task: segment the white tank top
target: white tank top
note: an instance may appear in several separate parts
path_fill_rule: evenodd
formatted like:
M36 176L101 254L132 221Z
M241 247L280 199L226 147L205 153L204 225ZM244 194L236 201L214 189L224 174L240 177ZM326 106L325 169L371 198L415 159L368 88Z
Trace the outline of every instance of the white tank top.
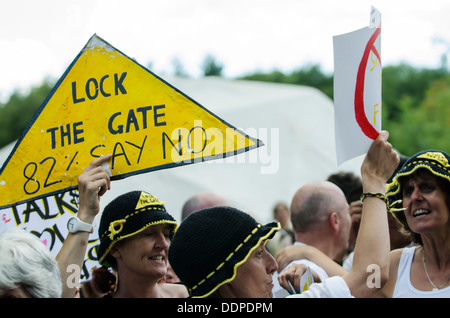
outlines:
M393 298L450 298L450 286L440 290L436 291L422 291L417 289L411 284L410 275L410 271L413 258L414 258L415 246L411 247L403 248L402 254L399 263L397 277L397 282L396 282L393 294Z

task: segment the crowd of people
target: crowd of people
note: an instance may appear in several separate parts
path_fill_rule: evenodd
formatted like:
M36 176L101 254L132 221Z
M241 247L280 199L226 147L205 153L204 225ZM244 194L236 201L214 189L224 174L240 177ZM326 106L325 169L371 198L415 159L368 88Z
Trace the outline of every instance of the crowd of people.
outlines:
M450 155L444 151L427 150L401 160L388 141L388 133L383 130L373 142L362 163L360 176L336 174L325 180L303 184L294 195L290 204L280 203L274 207L274 221L263 226L253 216L230 205L227 199L216 193L202 193L188 200L183 207L181 222L177 222L162 200L146 190L132 191L120 195L102 209L101 198L111 187L110 177L101 165L112 159L110 155L93 160L78 179L79 209L63 245L55 259L37 238L24 230L14 229L0 233L0 297L77 297L80 293L76 285L67 286L68 266L82 266L94 219L100 212L98 259L99 267L94 270L91 285L95 290L95 296L109 298L247 298L370 297L450 297ZM313 271L314 281L306 291L300 285L300 278L308 268Z

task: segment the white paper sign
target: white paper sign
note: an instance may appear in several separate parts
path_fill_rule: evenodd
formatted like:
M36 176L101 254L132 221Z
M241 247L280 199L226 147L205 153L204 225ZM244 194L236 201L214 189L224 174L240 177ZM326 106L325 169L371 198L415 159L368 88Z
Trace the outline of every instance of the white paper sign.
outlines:
M300 293L301 293L309 289L309 286L313 284L314 282L314 280L312 272L309 266L308 265L307 269L300 279L300 289L301 287Z
M274 288L274 298L284 298L290 295L297 294L298 292L301 293L309 289L310 285L314 283L314 278L311 270L309 266L307 266L307 268L300 278L300 289L296 290L293 285L289 282L290 287L289 291L283 288L279 285L278 284L278 288ZM275 276L276 279L278 279L278 276Z
M372 6L369 26L352 32L333 37L334 55L334 94L335 116L335 134L337 161L338 165L348 160L367 152L370 146L381 130L381 79L382 71L380 51L381 33L381 13Z
M56 257L64 242L68 234L67 221L78 212L78 190L72 190L58 195L46 197L40 200L32 201L5 209L0 209L0 229L12 227L19 227L38 236L43 244L48 247L52 254ZM85 258L82 269L80 267L80 282L90 280L92 275L91 271L94 266L99 267L97 255L97 248L99 244L98 233L98 225L95 219L93 233L90 235Z

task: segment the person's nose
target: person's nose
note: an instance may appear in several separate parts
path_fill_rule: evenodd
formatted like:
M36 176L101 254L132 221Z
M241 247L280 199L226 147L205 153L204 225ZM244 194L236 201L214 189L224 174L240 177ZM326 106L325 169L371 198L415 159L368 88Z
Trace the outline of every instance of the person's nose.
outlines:
M412 193L410 199L411 197L411 200L415 201L419 201L423 199L423 197L422 193L419 188L420 187L415 186Z
M157 234L155 240L155 246L158 247L162 248L164 249L169 247L169 242L167 238L163 232L161 232Z
M266 270L268 274L273 274L278 269L278 265L275 259L270 253L266 251L267 255L266 260L267 264L266 265Z

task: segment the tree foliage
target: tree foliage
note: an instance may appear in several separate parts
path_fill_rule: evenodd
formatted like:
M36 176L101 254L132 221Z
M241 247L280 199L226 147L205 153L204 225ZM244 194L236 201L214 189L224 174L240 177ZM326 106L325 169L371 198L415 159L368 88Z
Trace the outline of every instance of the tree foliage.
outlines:
M411 156L419 151L433 148L449 152L450 148L450 75L446 67L442 67L434 69L414 67L404 63L383 67L382 82L383 128L390 132L390 141L398 151L407 156ZM319 65L314 64L294 71L287 75L277 70L267 73L256 72L242 77L242 79L305 85L316 87L333 100L333 74L324 74Z
M50 79L45 79L42 84L31 88L29 92L23 92L16 90L5 104L0 104L0 147L1 147L19 138L39 108L45 100L53 85Z
M389 112L385 113L388 119L393 120L400 120L403 113L400 105L402 100L406 99L412 108L418 107L424 98L428 88L431 86L434 81L437 81L448 77L448 71L444 68L431 69L421 68L415 68L410 65L402 63L398 65L385 67L383 68L382 79L382 84L383 108Z
M221 76L224 67L223 64L218 61L217 60L213 55L209 54L208 53L203 60L202 64L202 68L203 74L205 77L210 76Z
M399 118L395 120L387 120L386 128L390 131L391 138L404 155L410 156L420 150L433 149L440 149L449 152L450 146L450 77L448 76L442 79L434 81L429 85L425 91L422 99L418 101L415 95L400 98L398 105Z
M241 79L250 80L282 83L304 85L311 86L319 89L332 99L333 97L333 75L327 74L323 72L320 65L316 64L312 64L295 70L289 74L285 74L278 70L275 70L269 73L264 73L258 72L241 77Z
M390 141L402 154L410 156L419 151L427 149L439 149L449 152L450 148L450 75L446 67L431 69L414 67L403 62L402 64L383 67L382 81L383 129L387 129L390 133ZM46 78L41 85L34 87L27 93L17 91L13 93L5 104L0 104L0 147L18 139L51 90L52 82ZM311 64L294 70L286 74L278 70L270 72L257 72L241 77L240 79L294 84L311 86L319 89L332 99L333 95L333 74L326 74L318 64ZM206 55L201 66L204 76L221 76L224 67L213 55ZM188 76L179 60L173 60L175 71L179 75Z

